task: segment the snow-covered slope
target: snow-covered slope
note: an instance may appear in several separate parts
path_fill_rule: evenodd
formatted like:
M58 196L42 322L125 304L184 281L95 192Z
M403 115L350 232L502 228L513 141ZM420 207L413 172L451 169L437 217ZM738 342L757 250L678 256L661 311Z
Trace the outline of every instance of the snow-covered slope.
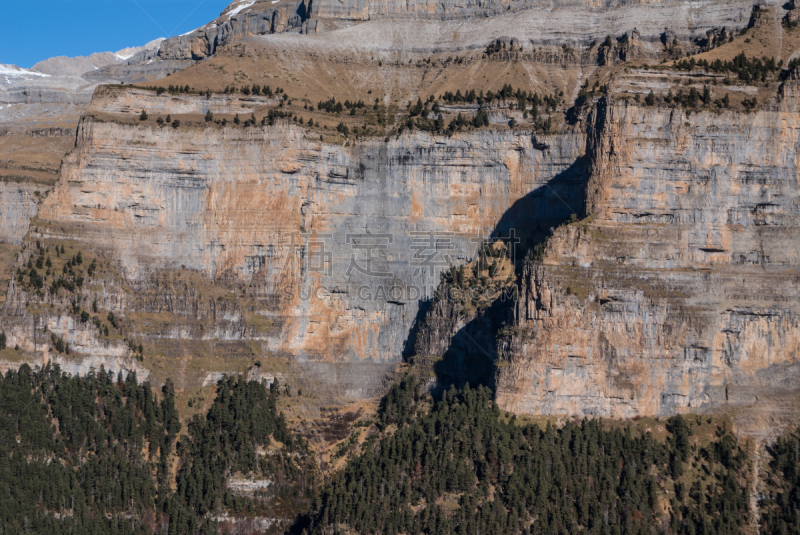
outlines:
M0 63L0 77L45 77L49 75L34 70L26 69L21 68L15 65L8 65Z

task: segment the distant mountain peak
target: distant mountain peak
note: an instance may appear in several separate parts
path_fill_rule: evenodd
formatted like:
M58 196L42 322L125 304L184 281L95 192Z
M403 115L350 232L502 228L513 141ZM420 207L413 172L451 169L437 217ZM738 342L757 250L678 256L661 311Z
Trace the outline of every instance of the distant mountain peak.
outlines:
M129 59L141 51L154 49L160 46L161 42L165 40L165 38L161 37L149 42L143 46L137 47L127 47L118 51L113 54L121 60L125 60Z

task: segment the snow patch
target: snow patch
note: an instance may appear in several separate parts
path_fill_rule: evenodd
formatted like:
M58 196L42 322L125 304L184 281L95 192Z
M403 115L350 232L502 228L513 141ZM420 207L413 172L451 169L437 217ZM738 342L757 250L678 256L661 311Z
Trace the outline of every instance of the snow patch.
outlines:
M230 20L233 16L250 7L255 4L256 0L242 0L239 5L232 10L227 14L227 19Z
M30 76L49 77L50 75L45 74L30 70L21 68L15 65L0 64L0 76L11 77L26 76Z

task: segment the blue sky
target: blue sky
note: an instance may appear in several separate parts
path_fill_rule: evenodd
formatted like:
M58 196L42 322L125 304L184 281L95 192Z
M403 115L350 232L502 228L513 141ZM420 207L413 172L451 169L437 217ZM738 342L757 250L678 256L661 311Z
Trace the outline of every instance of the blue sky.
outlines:
M28 68L40 60L59 55L74 56L106 51L114 51L130 46L139 46L156 38L185 33L217 17L232 0L11 0L3 3L3 28L0 32L0 63L13 64Z

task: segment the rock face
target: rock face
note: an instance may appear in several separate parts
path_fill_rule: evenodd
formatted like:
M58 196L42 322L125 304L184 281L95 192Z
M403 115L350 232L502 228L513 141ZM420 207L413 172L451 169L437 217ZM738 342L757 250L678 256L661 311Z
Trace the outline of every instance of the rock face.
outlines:
M753 114L723 113L686 114L678 109L652 109L618 103L601 103L593 114L588 149L587 221L560 227L549 240L543 260L525 264L512 334L501 343L497 383L499 405L512 411L625 417L754 404L757 400L795 390L800 372L800 318L798 314L798 250L796 237L800 220L797 148L800 141L800 119L795 102L785 102L782 107Z
M28 229L30 220L36 215L37 207L34 192L34 185L24 183L8 182L0 182L0 241L7 243L20 244Z
M384 139L332 136L279 118L274 126L226 126L187 119L176 129L132 120L131 114L262 113L269 99L236 95L160 95L144 89L111 87L97 90L54 187L37 207L29 188L7 182L0 192L4 240L23 244L16 267L29 262L35 240L70 242L100 259L102 267L81 291L82 302L72 302L63 293L19 289L12 280L2 316L10 343L29 353L46 353L50 332L70 344L81 361L119 366L132 360L139 340L155 355L181 361L221 358L184 374L183 386L204 385L219 372L236 370L236 359L264 360L266 374L299 377L304 385L353 399L379 395L387 373L408 358L433 389L467 381L491 383L503 408L521 413L626 417L771 404L796 394L800 370L800 317L798 313L800 194L797 154L800 138L797 72L788 72L775 101L754 112L686 112L676 106L640 106L629 101L582 97L550 136L505 127L510 109L489 109L492 126L444 137L415 131ZM612 34L618 38L590 49L608 65L652 55L666 26L671 39L746 24L752 7L742 2L663 2L530 2L486 22L494 31L511 21L509 36L495 38L527 48L509 62L538 61L528 42L554 43ZM161 45L162 65L195 61L246 35L311 28L314 17L367 22L331 36L345 49L371 23L370 39L384 39L376 28L399 28L398 35L421 20L440 33L414 43L431 50L461 24L476 51L483 36L469 19L507 4L318 4L237 2L212 25ZM456 298L448 291L464 282L449 269L473 261L483 241L502 238L515 253L501 295L479 270L467 285L478 293ZM612 86L666 89L674 73L649 67L613 80ZM92 303L126 321L130 329L110 335L71 312ZM275 42L323 41L324 36L284 35ZM159 64L153 50L138 52L134 62ZM518 35L528 22L544 29L535 36ZM563 70L567 50L546 65ZM545 16L574 22L543 25ZM25 243L28 221L36 215L35 226ZM396 47L410 47L407 35Z
M280 3L243 1L239 0L232 3L217 20L186 35L174 37L162 42L158 56L162 60L198 60L213 55L219 47L232 43L248 36L283 32L291 30L299 30L308 18L308 7L305 1L300 2L292 1Z
M43 237L76 240L111 257L123 280L97 294L102 307L124 316L167 312L196 322L163 326L139 334L159 340L257 342L267 354L287 357L307 380L354 398L377 393L387 369L416 352L415 362L430 365L440 383L490 379L502 407L520 413L581 414L627 417L745 405L794 389L800 376L800 321L797 305L800 206L796 149L800 141L800 123L793 79L786 81L781 105L754 113L696 113L601 100L573 126L551 136L481 130L448 138L416 133L394 139L330 144L285 121L270 127L223 127L160 128L85 119L79 127L76 149L66 158L59 182L40 207L36 226ZM486 308L465 308L441 296L440 273L475 257L478 244L491 235L517 241L519 279L515 294ZM235 282L251 300L248 305L231 305L159 282L165 270L196 272L211 283ZM131 106L155 109L158 96L143 90L99 92L89 115L117 112ZM270 327L258 328L251 317L263 317Z
M256 311L278 327L261 338L266 348L300 362L396 364L400 362L420 306L436 289L441 271L472 258L481 240L499 229L498 222L511 205L572 165L586 147L582 133L566 133L548 138L546 147L527 133L485 131L448 138L420 134L406 135L387 143L377 140L346 146L320 142L303 129L284 123L273 127L157 129L85 119L79 129L76 149L66 158L59 183L40 207L38 227L49 236L79 240L88 247L101 246L115 261L129 283L147 286L160 269L194 269L212 280L245 282L260 304ZM124 293L119 298L122 313L157 310ZM111 98L98 98L93 113L120 106ZM213 332L180 335L214 339ZM334 375L322 380L341 381Z

